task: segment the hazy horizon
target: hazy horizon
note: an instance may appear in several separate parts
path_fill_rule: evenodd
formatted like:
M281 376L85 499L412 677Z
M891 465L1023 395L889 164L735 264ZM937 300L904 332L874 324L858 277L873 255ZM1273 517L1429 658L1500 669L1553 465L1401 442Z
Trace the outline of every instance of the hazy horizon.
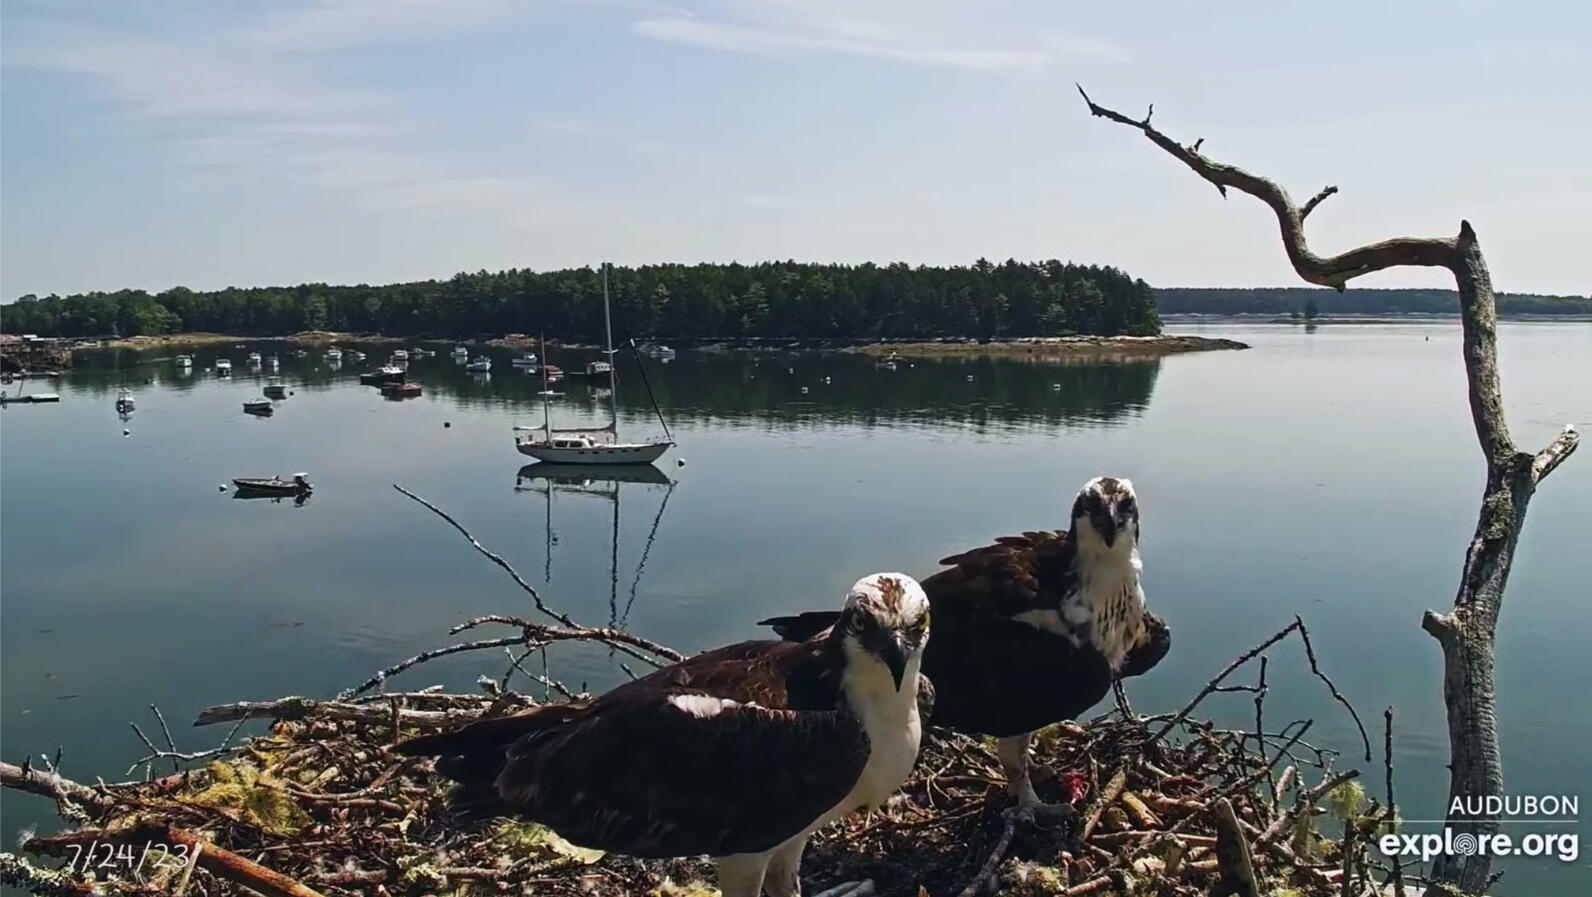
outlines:
M321 282L378 284L444 278L461 271L568 268L605 258L619 264L780 259L946 265L1012 257L1113 265L1152 284L1237 288L1295 286L1269 209L1245 196L1228 200L1133 131L1089 117L1072 84L1081 81L1098 101L1136 114L1153 101L1156 123L1178 141L1201 139L1211 156L1275 178L1301 199L1332 183L1342 188L1309 219L1312 247L1323 255L1394 236L1454 234L1462 217L1476 225L1499 291L1585 296L1581 248L1591 241L1592 168L1581 157L1592 127L1592 66L1579 44L1592 12L1569 2L1351 4L1285 9L1250 1L1213 15L1166 0L1119 9L1010 0L979 4L954 0L703 0L696 2L531 0L292 0L217 6L192 0L8 0L0 14L0 178L0 296ZM1441 269L1403 269L1356 280L1358 287L1451 287Z

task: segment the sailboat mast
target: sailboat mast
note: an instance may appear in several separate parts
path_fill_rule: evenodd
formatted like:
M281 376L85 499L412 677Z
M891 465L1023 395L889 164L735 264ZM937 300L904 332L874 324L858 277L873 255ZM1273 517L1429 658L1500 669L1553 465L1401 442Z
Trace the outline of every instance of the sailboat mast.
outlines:
M608 263L604 262L602 270L602 284L604 304L605 332L605 354L609 367L610 394L609 399L611 422L610 428L614 434L615 441L618 441L617 426L617 392L615 354L613 347L608 279Z
M541 369L543 390L542 395L544 406L544 442L551 442L550 401L547 368L548 361L545 340L545 332L540 337L541 351Z

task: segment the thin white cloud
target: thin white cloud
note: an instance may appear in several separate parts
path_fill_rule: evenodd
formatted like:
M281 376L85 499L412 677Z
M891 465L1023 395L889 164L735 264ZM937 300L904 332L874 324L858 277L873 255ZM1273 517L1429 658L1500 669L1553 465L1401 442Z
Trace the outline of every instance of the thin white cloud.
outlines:
M470 30L497 23L533 8L536 4L499 0L314 0L298 3L283 3L240 33L245 41L293 52L318 51L376 44L435 39L440 33Z
M5 65L91 77L133 117L158 122L171 133L173 159L208 178L222 172L281 177L340 195L362 208L521 217L528 208L551 209L557 206L549 185L526 177L456 170L405 148L415 128L404 121L400 103L388 96L325 86L316 80L317 67L301 58L290 60L239 40L265 33L251 20L236 30L156 39L133 33L29 21L26 41L8 47ZM358 21L384 34L376 22L387 5L337 0L319 3L308 12L330 17L302 22L328 42ZM427 0L406 0L393 6L395 22L407 27L444 6ZM481 11L491 4L473 2L466 7ZM270 27L285 28L280 18Z
M906 41L879 28L840 24L807 30L761 27L737 24L708 22L686 17L672 16L641 19L631 26L636 34L653 39L726 51L757 55L822 52L887 59L920 64L945 66L972 71L1033 71L1043 67L1048 60L1043 53L999 48L931 44Z

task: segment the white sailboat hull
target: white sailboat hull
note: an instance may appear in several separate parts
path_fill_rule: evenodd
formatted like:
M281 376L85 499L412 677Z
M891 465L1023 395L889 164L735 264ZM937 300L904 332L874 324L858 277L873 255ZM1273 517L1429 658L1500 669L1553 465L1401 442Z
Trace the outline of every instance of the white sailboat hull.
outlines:
M577 448L557 447L532 441L517 442L517 449L521 453L541 461L562 464L597 465L642 464L654 462L673 446L670 442L601 444Z

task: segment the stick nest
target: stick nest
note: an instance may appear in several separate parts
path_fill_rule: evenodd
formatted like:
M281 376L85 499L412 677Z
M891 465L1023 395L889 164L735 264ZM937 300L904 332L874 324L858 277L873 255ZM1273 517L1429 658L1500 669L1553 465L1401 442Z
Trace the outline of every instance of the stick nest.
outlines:
M1111 716L1084 725L1062 724L1043 731L1035 744L1034 784L1045 800L1073 804L1071 818L1023 822L1013 816L992 742L932 730L911 781L878 812L854 815L817 833L807 853L802 875L810 893L849 879L873 878L881 895L1206 893L1227 873L1216 804L1230 801L1256 879L1303 894L1339 894L1344 871L1344 843L1317 835L1315 823L1326 803L1351 820L1351 853L1373 836L1378 815L1359 806L1352 773L1332 773L1331 753L1302 748L1297 736L1259 735L1183 720L1177 742L1151 741L1151 718ZM481 715L513 712L529 700L510 693L473 697L432 692L391 699L373 696L345 703L292 699L250 707L250 714L287 713L265 734L247 741L228 758L151 781L89 788L99 799L77 801L86 817L74 833L31 838L25 851L70 860L90 842L143 845L151 835L176 830L206 841L205 855L231 854L285 877L304 891L276 890L280 894L508 894L682 897L713 894L711 865L704 859L645 861L579 848L537 824L503 820L467 832L443 824L446 783L434 775L430 759L402 757L387 750L395 741ZM171 893L182 864L145 862L139 872L119 863L96 869L98 881L72 870L74 881L110 894ZM262 890L246 873L200 861L193 884L212 897ZM1306 768L1321 780L1314 788L1303 781Z

